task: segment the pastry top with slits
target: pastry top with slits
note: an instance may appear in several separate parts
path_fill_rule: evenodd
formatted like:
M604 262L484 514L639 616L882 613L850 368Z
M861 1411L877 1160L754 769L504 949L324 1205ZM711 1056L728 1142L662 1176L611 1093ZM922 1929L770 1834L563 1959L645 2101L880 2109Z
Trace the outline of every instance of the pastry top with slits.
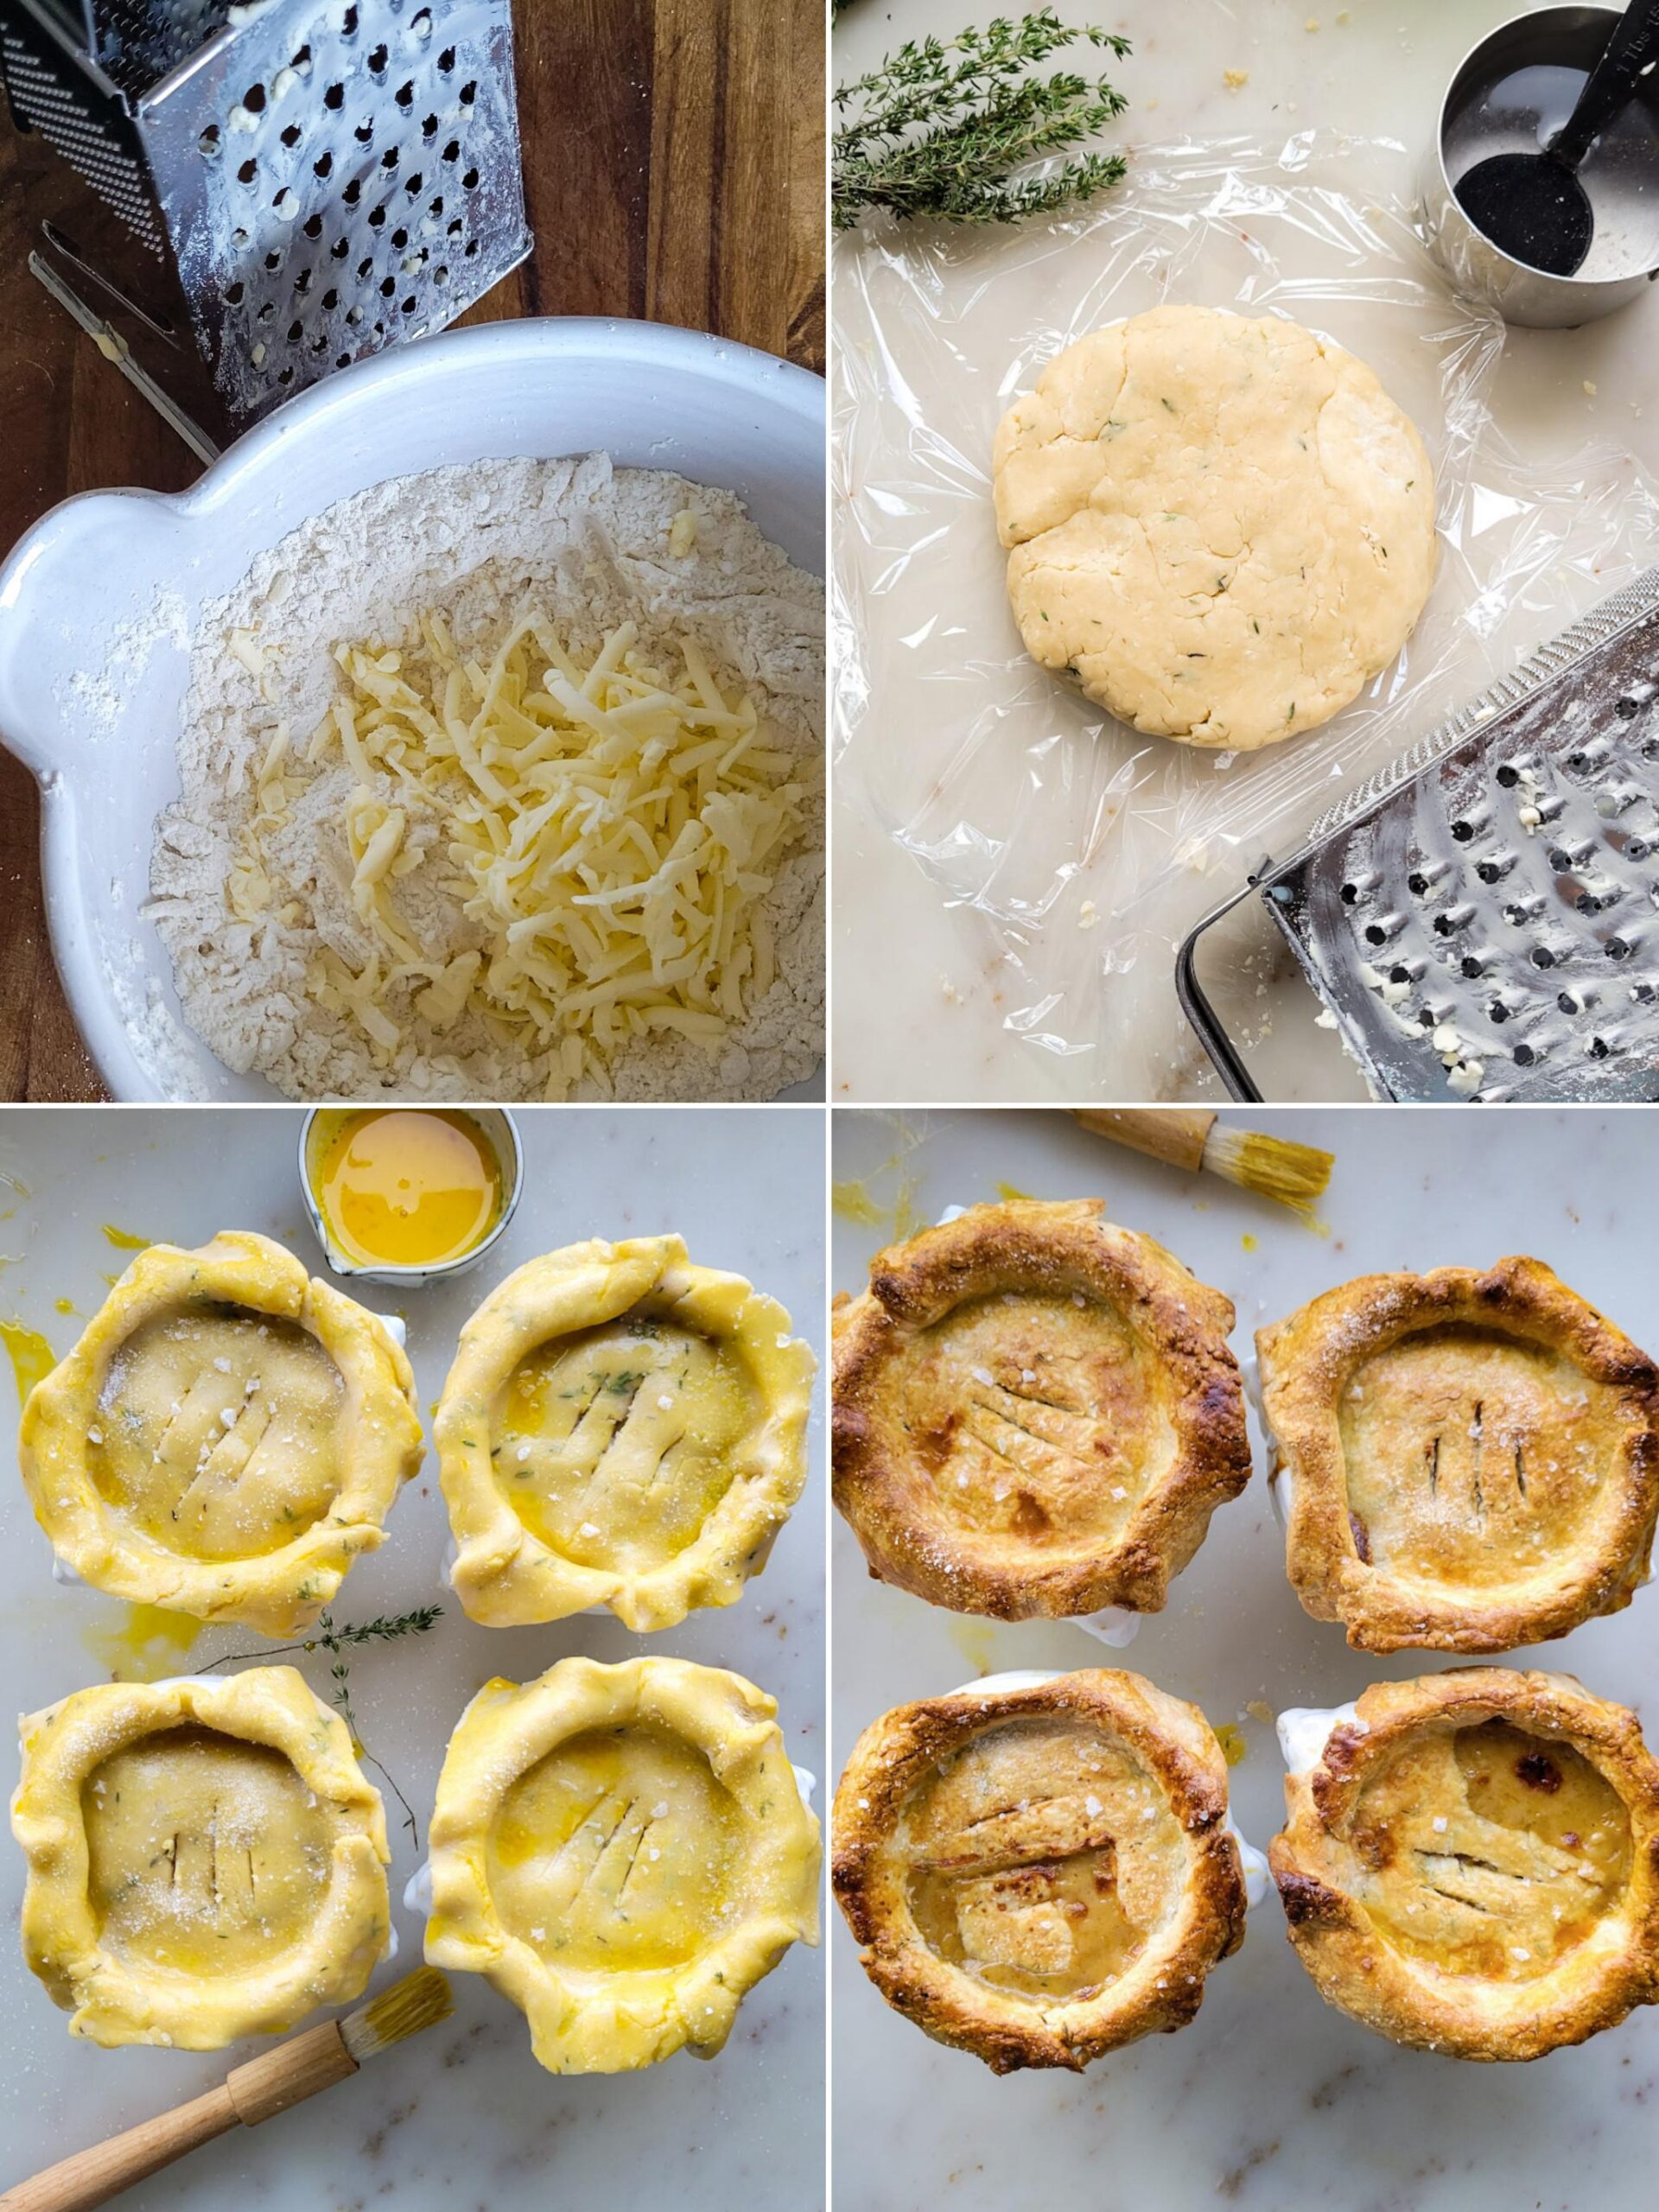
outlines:
M319 2005L346 2002L361 1993L390 1936L382 1802L359 1767L348 1730L289 1667L252 1668L233 1679L198 1677L152 1684L106 1684L83 1690L20 1723L24 1766L11 1821L29 1866L22 1918L25 1956L59 2005L72 2012L71 2032L108 2046L139 2043L210 2050L251 2034L283 2031Z
M1621 1610L1646 1574L1659 1501L1659 1368L1539 1261L1507 1257L1486 1272L1459 1268L1362 1278L1331 1291L1257 1336L1265 1414L1288 1485L1287 1566L1303 1604L1315 1618L1344 1621L1353 1645L1382 1651L1416 1646L1489 1653L1561 1635L1594 1615Z
M1100 1200L983 1205L876 1255L867 1292L836 1302L833 1439L835 1495L878 1576L945 1606L1007 1618L1079 1614L1109 1605L1154 1611L1205 1535L1212 1510L1245 1485L1250 1467L1238 1371L1226 1342L1234 1308L1150 1238L1105 1221Z
M729 1605L761 1567L805 1479L804 1436L816 1362L782 1306L739 1276L693 1265L679 1237L576 1243L529 1262L505 1281L467 1321L435 1415L441 1477L458 1550L452 1580L469 1615L493 1626L552 1620L602 1603L635 1630L671 1626L695 1606Z
M634 1660L613 1668L571 1657L526 1686L491 1681L461 1715L446 1754L431 1829L432 1905L425 1955L433 1964L483 1974L528 2017L536 2058L554 2073L612 2072L654 2063L683 2046L709 2057L724 2044L742 1996L798 1940L817 1942L817 1823L802 1802L768 1697L736 1675L677 1660Z
M226 1231L197 1251L152 1244L130 1265L67 1358L33 1390L23 1411L19 1455L36 1515L61 1558L90 1584L130 1599L287 1635L309 1624L333 1598L353 1558L381 1543L384 1516L423 1456L408 1359L381 1319L306 1271L297 1257L263 1236Z
M1351 1720L1335 1726L1316 1764L1287 1781L1287 1825L1269 1853L1296 1948L1327 1999L1396 2040L1480 2059L1529 2058L1616 2023L1635 2005L1659 1999L1659 1767L1646 1751L1635 1716L1560 1675L1482 1667L1367 1690Z
M864 1732L836 1793L833 1882L869 1975L887 1999L939 2040L974 2051L1000 2073L1019 2066L1082 2065L1143 2033L1182 2025L1198 2010L1205 1972L1243 1938L1244 1897L1237 1847L1225 1829L1225 1766L1219 1745L1200 1712L1128 1673L1095 1669L1020 1685L966 1690L890 1712Z

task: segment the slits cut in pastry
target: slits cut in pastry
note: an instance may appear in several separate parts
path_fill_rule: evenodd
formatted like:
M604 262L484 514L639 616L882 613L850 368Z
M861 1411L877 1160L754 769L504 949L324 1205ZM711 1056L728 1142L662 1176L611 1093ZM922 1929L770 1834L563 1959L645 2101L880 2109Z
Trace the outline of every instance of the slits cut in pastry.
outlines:
M654 2064L683 2047L708 2058L724 2045L741 2000L797 1941L817 1942L818 1823L803 1802L769 1697L735 1673L654 1657L610 1666L572 1656L524 1687L498 1679L485 1684L464 1713L448 1745L431 1827L431 1909L424 1955L435 1966L481 1974L527 2017L536 2059L552 2073L613 2073Z
M835 1319L833 1452L835 1501L858 1535L874 1575L945 1607L1007 1619L1086 1614L1109 1605L1154 1612L1203 1539L1214 1508L1244 1488L1251 1466L1238 1370L1226 1341L1235 1309L1151 1238L1105 1221L1101 1200L981 1205L877 1255L866 1293L838 1302Z
M435 1417L441 1478L457 1548L452 1582L471 1618L495 1627L552 1621L602 1604L636 1632L673 1626L695 1607L729 1605L762 1567L805 1481L805 1431L816 1362L781 1306L737 1275L694 1265L677 1236L576 1243L529 1262L505 1281L467 1321Z
M1247 1902L1238 1844L1228 1827L1225 1758L1203 1713L1131 1673L1102 1669L976 1689L897 1707L861 1735L836 1792L832 1883L868 1974L887 2002L939 2041L975 2053L1000 2074L1027 2066L1076 2069L1149 2032L1179 2029L1199 2010L1206 1973L1243 1942Z
M107 2047L138 2044L214 2050L244 2037L286 2031L318 2006L349 2002L361 1993L388 1942L387 1841L381 1798L360 1770L345 1721L321 1703L294 1668L253 1667L233 1678L98 1685L22 1720L22 1776L10 1808L13 1830L29 1860L21 1924L27 1962L71 2018L70 2032Z
M1622 1610L1647 1574L1659 1500L1659 1368L1538 1260L1510 1256L1485 1272L1459 1268L1363 1277L1327 1293L1257 1337L1265 1420L1281 1463L1271 1479L1288 1483L1287 1567L1304 1608L1316 1618L1344 1622L1351 1645L1382 1653L1414 1647L1488 1654L1562 1636L1591 1618Z
M1561 1675L1473 1667L1365 1690L1349 1716L1295 1716L1336 1724L1287 1777L1287 1824L1268 1853L1297 1954L1327 2001L1395 2042L1478 2061L1529 2060L1618 2024L1634 2006L1659 1999L1659 1766L1645 1748L1635 1715Z
M383 1542L383 1520L423 1454L410 1365L383 1321L307 1271L296 1256L262 1235L226 1231L196 1251L156 1243L133 1260L68 1356L29 1394L21 1422L20 1461L35 1515L61 1560L87 1584L126 1599L283 1636L299 1633L333 1599L354 1558Z

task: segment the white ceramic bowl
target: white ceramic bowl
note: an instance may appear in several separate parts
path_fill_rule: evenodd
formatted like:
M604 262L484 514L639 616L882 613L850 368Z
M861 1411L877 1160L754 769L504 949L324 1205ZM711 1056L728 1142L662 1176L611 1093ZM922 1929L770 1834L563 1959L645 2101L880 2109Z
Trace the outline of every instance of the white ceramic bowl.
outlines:
M608 451L619 463L667 468L741 496L757 527L805 569L823 573L825 404L820 379L774 357L698 334L640 322L568 319L512 321L461 330L395 349L325 380L239 440L182 495L123 491L81 495L52 510L22 539L0 572L0 737L41 782L45 901L56 961L73 1012L105 1083L118 1100L270 1097L267 1082L231 1073L182 1025L165 948L140 913L147 898L152 822L179 790L175 752L192 639L202 605L232 590L257 555L315 513L376 481L484 458Z

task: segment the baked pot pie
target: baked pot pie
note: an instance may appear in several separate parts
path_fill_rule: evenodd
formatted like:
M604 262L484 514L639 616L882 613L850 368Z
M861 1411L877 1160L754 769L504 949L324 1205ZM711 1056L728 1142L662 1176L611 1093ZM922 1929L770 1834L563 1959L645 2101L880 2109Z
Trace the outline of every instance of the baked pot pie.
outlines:
M82 1690L20 1722L23 1772L11 1806L12 1828L29 1860L21 1924L26 1961L70 2018L70 2032L108 2047L139 2044L213 2050L246 2036L286 2031L316 2007L347 2002L360 1994L388 1944L387 1841L381 1798L360 1770L346 1726L289 1666L252 1668L234 1677L101 1685Z
M1227 1824L1226 1763L1202 1713L1131 1673L1103 1669L980 1685L889 1711L862 1733L840 1782L834 1803L832 1881L867 1973L887 2002L938 2041L975 2053L999 2074L1024 2067L1082 2068L1102 2055L1151 2032L1183 2027L1199 2010L1206 1973L1243 1942L1247 1901L1239 1846Z
M1659 1500L1659 1368L1539 1261L1510 1256L1485 1272L1459 1268L1363 1277L1327 1293L1257 1336L1263 1408L1278 1461L1269 1480L1286 1483L1287 1567L1304 1608L1316 1618L1344 1622L1351 1645L1384 1653L1414 1646L1483 1654L1560 1637L1592 1617L1622 1610L1647 1574Z
M804 1483L806 1427L816 1362L782 1306L740 1276L694 1265L677 1236L577 1243L532 1260L506 1279L467 1321L435 1415L441 1477L456 1548L451 1580L471 1618L495 1626L553 1621L602 1604L635 1631L673 1626L695 1607L729 1605L760 1570Z
M423 1454L410 1363L382 1320L307 1271L296 1256L262 1235L225 1231L198 1250L153 1244L132 1261L67 1357L30 1392L22 1414L19 1459L34 1510L60 1560L83 1580L111 1594L218 1622L237 1622L276 1637L297 1634L332 1600L354 1558L382 1543L384 1518Z
M485 1684L460 1719L445 1756L430 1831L430 1909L424 1955L441 1967L481 1974L527 2017L535 2058L552 2073L610 2073L652 2065L683 2047L710 2058L724 2045L741 1999L797 1941L817 1942L818 1823L803 1802L769 1697L738 1675L678 1660L646 1657L613 1666L572 1656L524 1687L498 1679Z
M875 1576L945 1607L1007 1619L1089 1614L1108 1606L1154 1612L1203 1539L1214 1508L1244 1488L1251 1466L1238 1370L1226 1341L1235 1309L1151 1238L1105 1221L1102 1201L983 1205L876 1255L865 1293L837 1302L834 1327L833 1490Z
M1645 1748L1635 1715L1561 1675L1471 1667L1368 1689L1346 1713L1281 1716L1288 1764L1287 1825L1268 1852L1295 1950L1326 2000L1394 2041L1475 2060L1529 2060L1618 2024L1634 2006L1659 1999L1659 1766Z

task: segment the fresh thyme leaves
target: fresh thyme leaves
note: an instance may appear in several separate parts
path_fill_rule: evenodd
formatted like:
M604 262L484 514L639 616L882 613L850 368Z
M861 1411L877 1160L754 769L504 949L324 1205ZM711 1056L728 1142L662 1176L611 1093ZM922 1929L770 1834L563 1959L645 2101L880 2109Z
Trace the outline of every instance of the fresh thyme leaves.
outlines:
M331 1649L330 1637L340 1644L359 1644L377 1640L393 1640L407 1635L427 1633L442 1615L442 1607L435 1605L417 1608L406 1614L395 1617L378 1617L367 1622L334 1630L331 1625L327 1635L320 1635L317 1641ZM329 1619L329 1615L324 1614L319 1623L320 1630Z
M850 228L865 211L884 207L900 218L934 218L965 223L1004 222L1064 208L1116 184L1125 171L1122 156L1088 152L1046 174L1011 181L1015 169L1075 149L1123 111L1127 100L1104 77L1091 81L1071 71L1029 76L1030 67L1080 39L1121 59L1131 51L1128 39L1096 29L1065 27L1051 7L1014 20L1001 17L946 42L932 37L906 43L868 75L836 89L832 152L832 209L836 228Z
M442 1607L435 1605L420 1607L401 1616L378 1616L366 1622L337 1626L327 1610L320 1615L315 1637L258 1651L235 1652L210 1661L199 1673L247 1661L266 1662L290 1652L313 1652L321 1648L332 1655L331 1675L334 1687L331 1698L346 1724L356 1751L380 1773L403 1808L405 1823L418 1850L420 1842L417 1818L394 1777L365 1745L350 1697L347 1649L372 1642L395 1640L408 1635L427 1633L442 1616Z

